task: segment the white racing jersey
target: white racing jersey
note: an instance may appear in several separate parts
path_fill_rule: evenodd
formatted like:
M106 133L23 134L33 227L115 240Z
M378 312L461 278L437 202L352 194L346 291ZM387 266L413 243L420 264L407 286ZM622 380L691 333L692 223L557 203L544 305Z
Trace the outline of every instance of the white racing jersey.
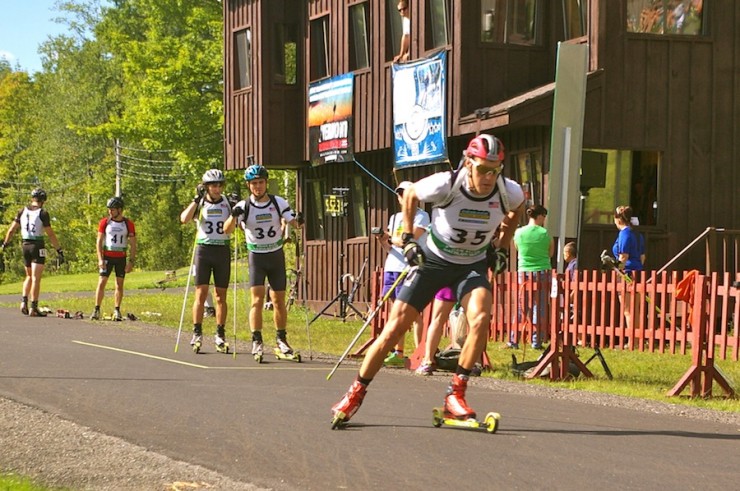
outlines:
M200 209L199 214L196 243L200 245L229 245L230 239L230 234L224 233L224 226L225 222L230 215L231 208L227 200L223 196L219 202L214 203L204 200Z
M24 207L22 211L17 216L16 220L20 225L22 241L42 241L44 237L44 227L50 225L50 220L48 214L41 207L34 210Z
M126 220L116 221L108 218L104 230L104 250L114 252L124 252L127 250L129 233L128 225Z
M505 210L497 187L487 196L476 196L471 193L468 187L467 168L463 167L460 171L462 184L450 197L453 173L447 172L436 173L417 182L414 186L418 199L435 205L447 202L446 206L432 208L431 225L426 244L430 251L448 261L458 264L472 264L485 258L487 248L494 237L494 233L504 218L507 212L517 208L524 202L524 195L520 185L513 180L503 179L508 197L509 209Z
M289 223L296 218L287 200L277 195L263 203L255 203L250 195L249 202L243 200L236 205L245 209L245 214L240 216L237 225L245 231L246 247L250 252L265 253L276 251L283 247L283 238L282 219Z

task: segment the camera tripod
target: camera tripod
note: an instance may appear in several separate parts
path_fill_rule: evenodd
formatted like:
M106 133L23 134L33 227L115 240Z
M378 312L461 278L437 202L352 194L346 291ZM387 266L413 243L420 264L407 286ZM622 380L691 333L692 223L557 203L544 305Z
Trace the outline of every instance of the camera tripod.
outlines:
M368 261L368 258L365 259L359 275L355 278L350 274L344 274L343 267L344 254L340 254L338 260L338 269L339 273L337 282L338 288L338 294L323 307L308 324L311 324L327 311L337 302L339 302L339 316L343 322L346 321L347 313L347 309L350 309L362 319L365 320L365 315L358 309L352 303L354 295L359 287L361 279ZM344 287L345 282L349 278L352 282L352 290L348 293Z

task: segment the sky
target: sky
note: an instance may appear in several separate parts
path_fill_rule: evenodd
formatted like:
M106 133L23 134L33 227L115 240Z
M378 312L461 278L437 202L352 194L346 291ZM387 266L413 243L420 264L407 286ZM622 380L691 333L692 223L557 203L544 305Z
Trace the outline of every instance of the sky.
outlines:
M15 68L17 64L24 70L30 73L41 71L41 65L40 56L37 51L41 43L51 35L57 35L66 31L66 26L55 23L52 19L59 16L58 12L53 9L56 0L0 0L0 57L9 61L11 66Z

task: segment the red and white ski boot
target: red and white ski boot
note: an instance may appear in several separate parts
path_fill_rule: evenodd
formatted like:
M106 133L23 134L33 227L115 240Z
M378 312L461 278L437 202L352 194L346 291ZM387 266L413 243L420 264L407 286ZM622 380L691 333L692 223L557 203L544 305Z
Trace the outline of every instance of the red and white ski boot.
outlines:
M343 398L331 408L333 418L332 423L332 429L336 429L347 423L350 419L357 411L361 405L365 396L368 387L357 380L355 380Z

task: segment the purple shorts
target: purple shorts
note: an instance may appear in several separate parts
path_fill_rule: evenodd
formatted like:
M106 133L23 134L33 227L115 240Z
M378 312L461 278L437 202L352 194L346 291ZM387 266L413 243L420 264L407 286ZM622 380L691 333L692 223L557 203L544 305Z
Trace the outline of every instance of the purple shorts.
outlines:
M456 301L456 297L454 293L450 287L443 287L435 294L434 298L441 301L453 302Z

